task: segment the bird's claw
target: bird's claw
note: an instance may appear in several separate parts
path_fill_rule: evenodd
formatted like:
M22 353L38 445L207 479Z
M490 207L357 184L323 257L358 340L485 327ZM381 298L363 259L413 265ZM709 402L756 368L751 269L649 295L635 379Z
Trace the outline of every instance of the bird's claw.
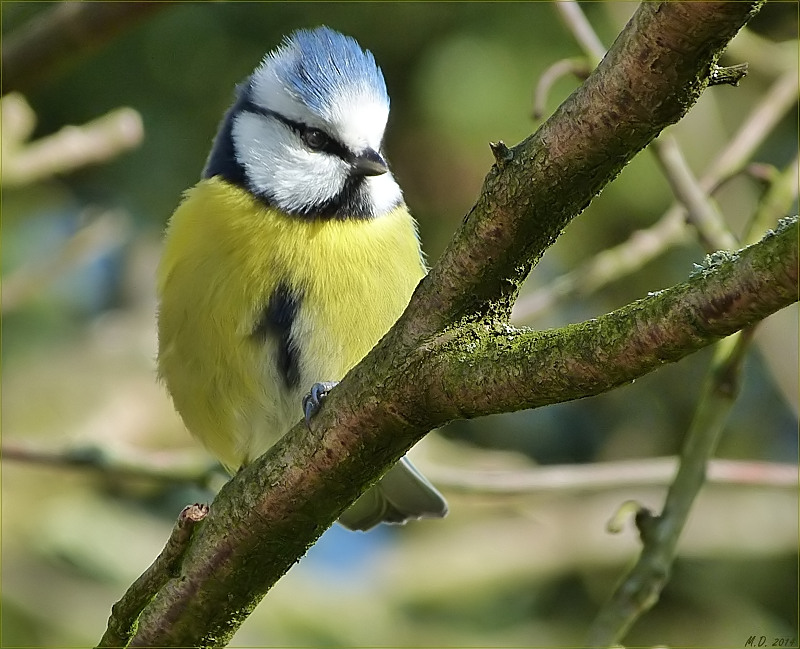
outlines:
M302 404L304 413L306 427L310 429L311 418L315 416L321 407L330 390L339 382L319 382L312 385L309 393L304 396Z

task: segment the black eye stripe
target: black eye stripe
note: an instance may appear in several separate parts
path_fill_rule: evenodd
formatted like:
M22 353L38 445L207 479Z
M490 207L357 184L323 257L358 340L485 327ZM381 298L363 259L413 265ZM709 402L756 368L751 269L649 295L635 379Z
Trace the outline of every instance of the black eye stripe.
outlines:
M322 130L290 119L272 110L259 106L248 100L242 105L242 110L278 120L296 133L306 142L306 138L311 131L318 131L327 138L323 145L312 150L320 151L334 155L351 164L354 156L343 144Z

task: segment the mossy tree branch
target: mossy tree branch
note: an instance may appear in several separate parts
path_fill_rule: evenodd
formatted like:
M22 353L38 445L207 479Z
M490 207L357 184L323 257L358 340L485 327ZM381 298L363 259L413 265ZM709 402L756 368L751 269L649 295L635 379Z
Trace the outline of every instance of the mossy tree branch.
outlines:
M773 313L776 305L786 306L798 300L798 229L796 219L786 219L779 233L770 233L759 243L732 254L714 253L689 280L590 321L546 331L470 324L436 337L418 350L419 369L414 374L422 378L409 397L418 398L420 390L426 390L427 402L439 419L469 418L542 406L601 393L626 383L669 362L674 362Z
M131 646L223 646L267 591L356 497L431 428L453 418L535 406L596 394L688 354L762 318L797 299L797 223L738 255L715 260L685 283L592 322L543 333L515 330L506 323L521 283L556 236L624 166L666 126L680 119L704 90L722 48L758 9L759 1L718 3L643 3L597 69L539 130L500 159L487 177L481 196L437 265L418 288L405 314L391 331L331 395L309 431L299 424L266 454L238 474L221 491L187 548L178 574L157 591L143 611Z

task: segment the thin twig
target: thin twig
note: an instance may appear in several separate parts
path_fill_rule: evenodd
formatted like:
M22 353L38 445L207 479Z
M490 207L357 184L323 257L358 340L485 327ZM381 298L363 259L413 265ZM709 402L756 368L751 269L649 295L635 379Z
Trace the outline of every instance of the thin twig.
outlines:
M144 455L135 453L131 450L121 453L94 444L70 447L65 449L44 449L12 441L3 441L2 456L4 461L14 461L68 469L82 469L109 476L178 483L183 482L205 487L219 468L218 462L198 461L196 453L187 454L163 453Z
M766 186L772 184L779 173L778 168L771 164L760 162L754 162L747 165L747 167L740 172L740 174L753 179Z
M677 201L651 227L633 232L627 240L616 246L605 249L577 268L561 276L546 286L521 296L514 308L514 320L528 322L551 309L559 302L571 297L587 295L639 269L672 247L689 241L689 235L684 225L684 209ZM795 70L779 77L741 125L735 135L700 178L699 185L705 192L711 192L722 181L743 169L757 149L788 111L798 102L798 78Z
M140 144L144 135L142 118L135 109L124 107L113 110L98 118L80 126L66 126L54 134L25 145L24 140L35 122L35 115L21 95L12 94L3 98L0 104L5 127L7 115L10 119L11 130L4 129L2 182L4 186L17 186L30 184L89 165L103 163ZM6 134L10 140L5 141Z
M151 565L128 589L120 600L113 605L107 628L97 647L126 647L135 632L137 619L142 610L159 589L179 572L181 562L190 542L196 526L205 518L209 510L208 504L192 504L183 509L163 550Z
M642 510L636 520L643 543L642 552L636 564L615 591L611 599L601 610L589 630L587 644L593 647L607 647L620 642L635 621L656 603L667 580L676 554L678 540L696 497L705 481L708 461L715 451L722 430L738 393L741 365L753 333L753 328L743 331L718 343L708 376L682 450L678 474L670 487L662 513L658 517Z
M546 69L541 75L537 84L534 94L532 114L532 118L536 120L542 119L545 113L546 105L550 90L555 83L564 76L571 75L583 80L587 78L591 71L590 67L586 60L582 58L568 58L557 61Z
M727 85L738 86L742 78L748 74L748 63L741 63L734 65L725 67L719 66L714 66L709 77L709 86L720 85Z
M580 7L575 0L559 0L554 4L559 15L587 56L591 57L596 65L606 55L606 49Z
M524 470L477 471L460 469L428 463L425 468L426 475L447 492L494 495L524 495L550 493L565 495L586 492L596 493L605 490L669 485L675 477L678 461L674 456L577 465L542 466ZM708 468L708 479L711 483L725 485L763 486L796 489L798 484L797 465L754 461L712 460Z
M798 197L798 180L800 171L797 155L794 160L781 172L772 178L765 193L759 202L758 208L749 226L745 241L750 244L764 231L775 226L779 219L785 217Z
M688 220L694 225L705 249L709 252L717 250L734 250L737 246L738 242L727 226L718 210L701 186L690 169L675 138L665 133L650 145L675 195L685 208Z

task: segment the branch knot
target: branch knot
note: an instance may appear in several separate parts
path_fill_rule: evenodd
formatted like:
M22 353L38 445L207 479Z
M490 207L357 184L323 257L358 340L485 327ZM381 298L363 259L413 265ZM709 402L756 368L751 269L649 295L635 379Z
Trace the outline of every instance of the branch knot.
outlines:
M489 145L494 156L498 168L502 169L513 159L514 155L511 149L509 149L502 140L495 142L490 142Z
M747 62L727 67L713 65L709 77L709 86L728 84L736 87L744 76L748 74L748 64Z

